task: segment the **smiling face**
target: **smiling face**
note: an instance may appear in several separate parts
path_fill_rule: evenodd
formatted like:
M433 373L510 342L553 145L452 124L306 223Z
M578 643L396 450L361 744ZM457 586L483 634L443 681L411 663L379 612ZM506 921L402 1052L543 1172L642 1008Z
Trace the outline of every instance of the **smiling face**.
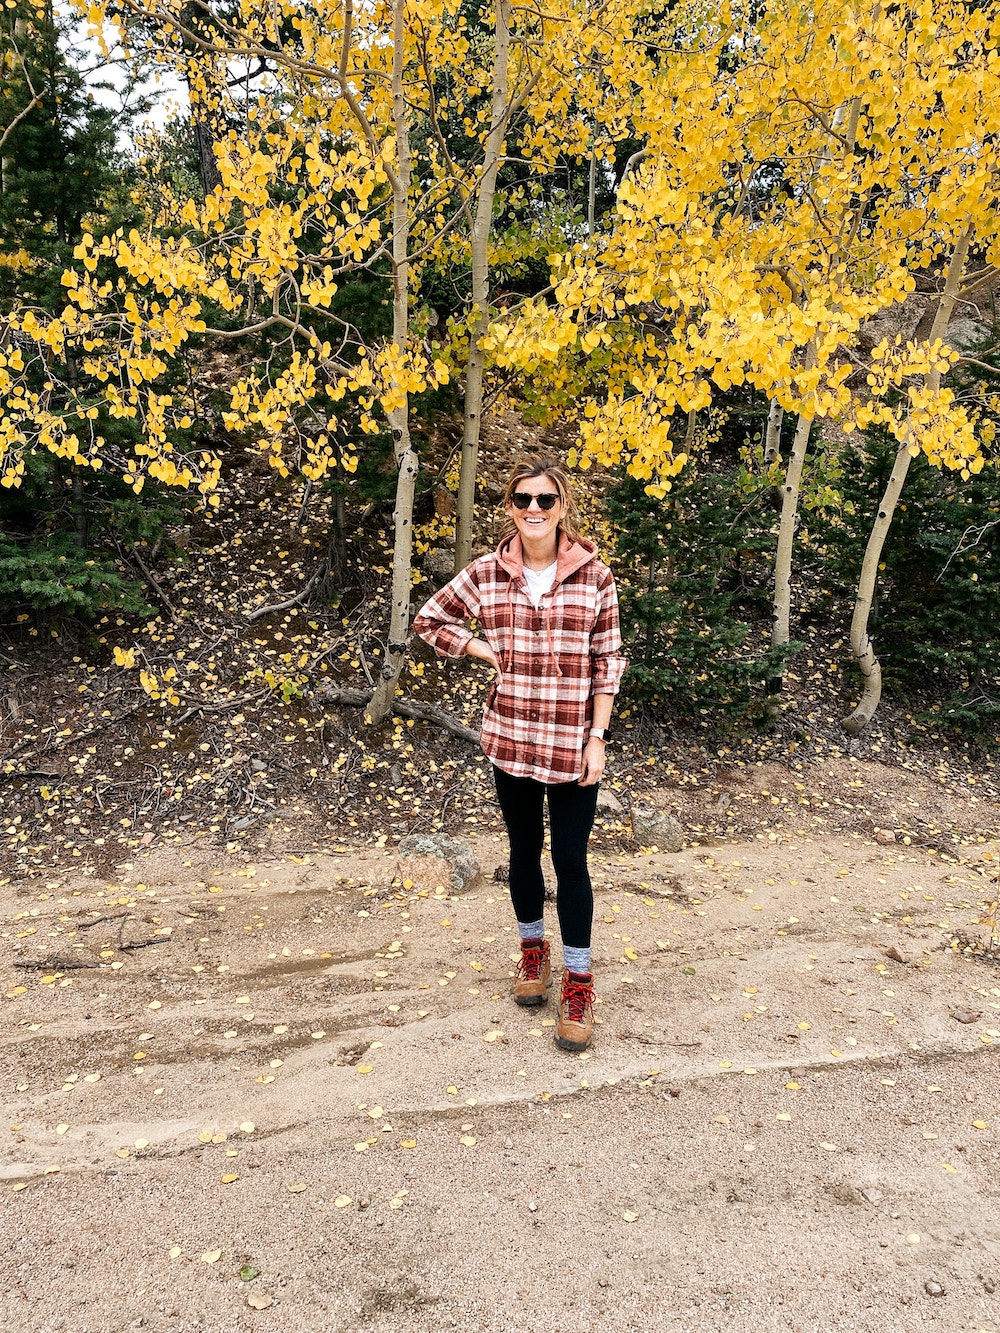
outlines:
M512 503L508 504L506 511L522 538L522 542L537 550L551 546L554 555L559 523L564 511L563 501L558 499L550 510L542 510L535 501L525 510L518 509ZM559 494L558 486L552 478L545 474L540 476L523 478L516 483L515 492L532 495Z

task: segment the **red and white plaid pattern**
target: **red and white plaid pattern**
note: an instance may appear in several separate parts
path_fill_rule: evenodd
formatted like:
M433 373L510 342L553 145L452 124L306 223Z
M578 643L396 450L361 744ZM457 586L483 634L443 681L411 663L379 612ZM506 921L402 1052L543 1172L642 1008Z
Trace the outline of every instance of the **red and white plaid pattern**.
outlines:
M487 695L480 739L485 754L504 772L550 784L573 781L580 777L583 751L591 724L593 695L617 693L628 660L622 655L616 589L611 571L596 558L596 548L588 540L573 541L561 533L554 585L537 610L530 599L524 578L520 535L514 534L495 551L472 562L422 607L414 622L414 631L444 657L461 657L474 634L466 622L478 621L478 634L495 650L504 670Z

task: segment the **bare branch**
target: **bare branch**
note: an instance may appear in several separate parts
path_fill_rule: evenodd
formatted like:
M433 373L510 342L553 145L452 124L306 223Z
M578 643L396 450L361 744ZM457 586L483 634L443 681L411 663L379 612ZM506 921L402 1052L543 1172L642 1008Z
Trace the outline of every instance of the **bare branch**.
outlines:
M965 529L956 547L951 553L934 581L940 582L951 563L956 557L979 545L988 531L1000 524L1000 519L989 521L978 527L970 526ZM975 539L966 545L966 539L970 533L975 533Z
M299 593L277 604L272 604L261 607L247 614L247 621L253 622L267 615L288 609L304 601L317 581L322 570L318 568Z

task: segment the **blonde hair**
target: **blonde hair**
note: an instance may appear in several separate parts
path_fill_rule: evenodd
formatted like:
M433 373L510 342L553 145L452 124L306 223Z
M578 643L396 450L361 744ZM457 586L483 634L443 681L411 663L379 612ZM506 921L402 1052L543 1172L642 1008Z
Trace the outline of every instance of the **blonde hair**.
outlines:
M580 536L578 526L580 518L568 475L559 462L553 458L524 459L516 466L508 478L501 503L506 522L500 538L505 539L517 530L508 512L512 502L512 496L524 480L545 477L552 481L562 503L562 512L558 527L572 540L578 540Z

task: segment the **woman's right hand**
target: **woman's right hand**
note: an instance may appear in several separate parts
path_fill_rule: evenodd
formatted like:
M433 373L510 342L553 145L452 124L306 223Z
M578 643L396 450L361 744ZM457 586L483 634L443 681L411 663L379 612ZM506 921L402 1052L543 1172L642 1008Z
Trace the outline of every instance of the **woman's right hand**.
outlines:
M502 668L499 660L493 648L485 641L474 637L467 645L466 650L467 655L482 661L493 667L497 674L498 679L502 677Z

